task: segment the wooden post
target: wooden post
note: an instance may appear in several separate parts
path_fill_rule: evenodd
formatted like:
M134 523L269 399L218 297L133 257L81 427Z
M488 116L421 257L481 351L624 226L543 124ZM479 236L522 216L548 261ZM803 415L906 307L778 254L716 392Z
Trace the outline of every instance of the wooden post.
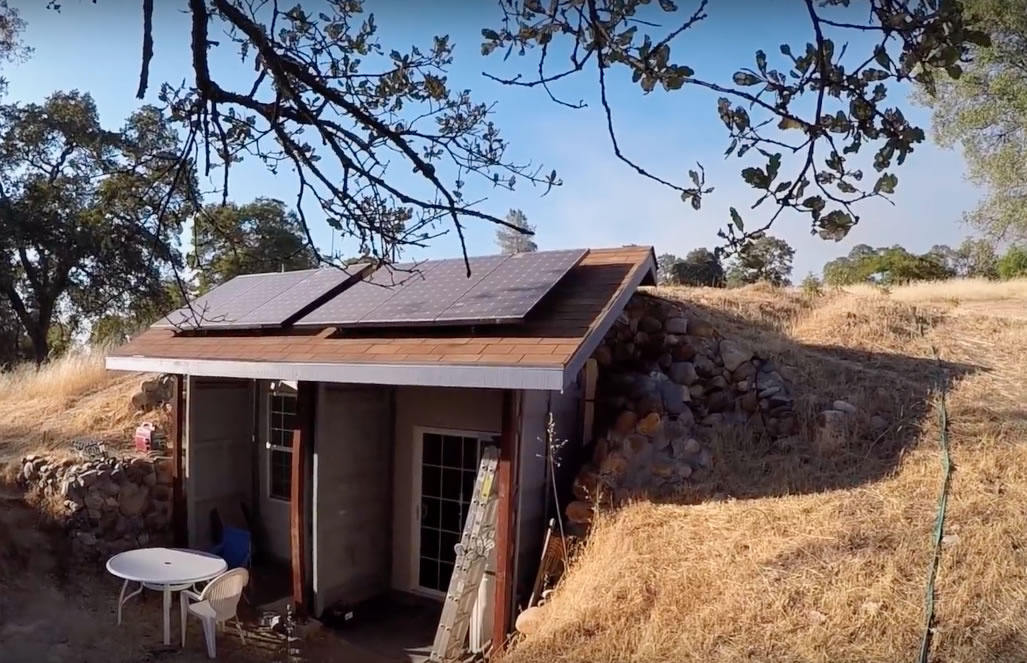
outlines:
M305 570L306 551L308 543L306 533L308 455L312 457L316 394L316 382L299 382L297 396L297 427L294 431L292 445L292 463L290 509L290 552L292 572L292 590L294 607L297 616L302 618L308 615L310 600Z
M185 382L188 378L182 374L174 376L170 418L170 439L172 443L172 533L174 545L185 548L188 544L188 533L184 487L184 452Z
M500 452L497 474L499 491L496 536L496 578L493 601L492 650L497 653L504 646L512 619L513 590L516 580L514 576L514 559L516 538L516 509L518 488L517 484L518 470L517 462L520 448L521 391L507 390L503 392Z

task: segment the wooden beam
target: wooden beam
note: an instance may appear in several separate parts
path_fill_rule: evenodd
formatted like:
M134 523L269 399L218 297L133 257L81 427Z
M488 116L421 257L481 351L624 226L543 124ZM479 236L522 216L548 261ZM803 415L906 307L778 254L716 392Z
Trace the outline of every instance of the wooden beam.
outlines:
M316 382L299 382L297 394L297 427L293 432L290 508L290 553L292 572L292 591L294 607L297 616L302 618L308 616L310 605L310 594L305 572L306 550L308 544L306 522L308 456L312 456L316 395Z
M517 390L505 390L503 394L500 453L497 475L499 491L496 536L496 579L493 598L492 651L497 652L503 648L512 622L513 592L515 583L514 572L514 561L516 538L516 508L518 487L517 483L518 471L517 463L520 448L521 392Z
M173 391L171 400L170 425L170 439L172 446L171 466L172 470L172 510L171 515L172 533L174 545L185 548L188 544L188 532L186 506L184 491L184 452L185 382L188 378L183 375L175 375L173 382Z

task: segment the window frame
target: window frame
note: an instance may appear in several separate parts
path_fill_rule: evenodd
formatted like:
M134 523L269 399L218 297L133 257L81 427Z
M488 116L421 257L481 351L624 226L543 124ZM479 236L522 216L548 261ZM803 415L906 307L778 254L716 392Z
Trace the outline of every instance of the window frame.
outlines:
M292 479L291 470L294 450L290 439L290 444L286 445L274 443L274 432L290 431L293 435L298 428L287 429L282 427L285 415L291 415L295 418L298 412L298 394L296 390L285 384L278 384L269 386L267 394L265 425L266 435L266 457L267 473L265 487L265 494L268 499L287 503L291 502ZM289 472L286 484L289 489L289 494L284 496L275 493L273 489L274 483L273 473L275 468L274 457L276 452L288 454L289 461ZM275 408L276 399L290 399L293 404L292 411ZM276 414L280 417L278 426L274 426Z

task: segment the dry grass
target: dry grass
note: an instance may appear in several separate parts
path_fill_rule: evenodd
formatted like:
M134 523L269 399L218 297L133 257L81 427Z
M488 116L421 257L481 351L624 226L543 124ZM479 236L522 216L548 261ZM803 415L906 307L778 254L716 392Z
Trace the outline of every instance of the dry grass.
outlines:
M92 436L114 444L129 444L132 432L144 417L135 412L130 400L143 377L138 375L108 373L104 367L102 353L97 351L72 354L37 369L27 365L0 376L0 466L15 461L25 454L46 451L67 451L70 439L82 436Z
M790 290L661 289L660 294L677 298L711 318L727 335L736 331L759 349L791 365L807 418L831 398L844 397L868 412L884 413L892 424L884 435L872 435L860 423L846 448L832 455L818 453L806 434L781 446L754 439L737 431L715 440L715 478L671 503L638 502L599 519L588 542L546 607L542 628L512 649L508 661L856 662L914 660L923 630L924 589L940 480L936 347L944 364L954 471L937 591L937 615L931 661L1027 661L1027 383L1027 322L982 312L1004 310L961 281L947 298L937 285L882 294L835 293L812 301ZM995 299L1022 308L1027 306L1027 290L990 283ZM975 315L954 315L969 292L984 306Z

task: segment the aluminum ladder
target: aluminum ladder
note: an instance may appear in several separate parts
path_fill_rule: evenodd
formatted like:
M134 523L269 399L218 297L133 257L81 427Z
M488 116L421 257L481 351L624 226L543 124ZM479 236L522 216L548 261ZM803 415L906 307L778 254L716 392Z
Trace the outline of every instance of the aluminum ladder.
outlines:
M499 459L499 450L495 447L486 447L483 451L468 513L460 543L456 547L456 560L429 660L433 663L448 663L459 660L464 656L471 615L491 552L494 548L497 518L498 490L496 476Z

